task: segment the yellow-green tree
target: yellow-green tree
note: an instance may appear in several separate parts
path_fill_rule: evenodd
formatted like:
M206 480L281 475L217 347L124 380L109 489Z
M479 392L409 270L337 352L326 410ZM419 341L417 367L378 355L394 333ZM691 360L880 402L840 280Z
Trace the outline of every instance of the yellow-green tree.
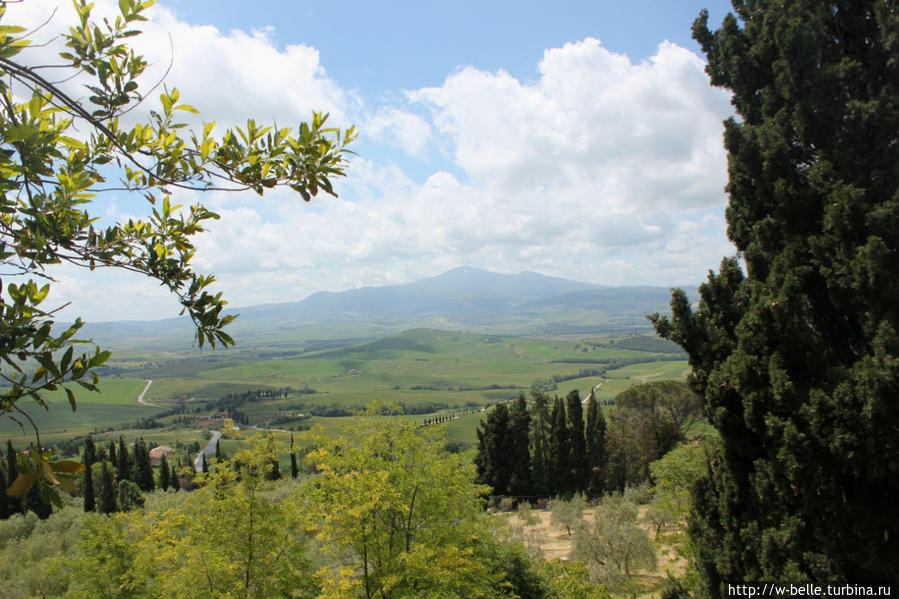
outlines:
M488 488L474 483L475 473L469 456L447 454L432 431L385 417L367 417L337 438L323 438L307 458L320 473L308 480L305 491L309 498L306 512L315 515L314 529L323 551L332 561L320 570L323 598L359 597L385 599L412 597L489 597L502 595L501 575L493 572L484 556L494 539L482 509L482 496Z
M308 538L301 524L302 513L292 501L273 500L274 487L283 483L266 480L271 462L276 456L275 444L265 437L251 440L249 448L237 451L233 459L220 464L209 474L203 475L203 486L191 494L181 510L171 510L135 521L140 532L143 578L153 580L153 597L191 598L200 596L238 598L315 597L316 584L307 554Z

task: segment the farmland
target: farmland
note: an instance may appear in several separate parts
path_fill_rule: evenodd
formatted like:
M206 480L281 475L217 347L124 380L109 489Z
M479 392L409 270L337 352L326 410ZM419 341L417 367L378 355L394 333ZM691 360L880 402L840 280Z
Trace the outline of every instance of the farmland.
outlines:
M666 378L682 378L689 367L675 347L650 336L578 339L494 336L418 328L370 342L325 349L289 348L180 354L122 355L110 364L109 374L100 382L101 394L77 389L78 410L72 413L63 393L50 394L50 414L31 404L29 409L46 440L55 441L109 429L123 430L137 424L139 419L158 418L153 426L171 429L177 422L182 435L192 428L191 421L219 412L227 398L252 392L251 400L239 404L252 425L301 431L317 423L332 427L345 417L373 401L399 405L422 421L438 414L454 414L458 419L446 425L448 440L472 443L480 407L514 397L534 386L560 395L577 388L584 397L599 381L598 398L605 402L630 385ZM0 422L0 434L19 443L29 436L6 418ZM148 379L153 381L145 396L153 405L138 405L136 399Z

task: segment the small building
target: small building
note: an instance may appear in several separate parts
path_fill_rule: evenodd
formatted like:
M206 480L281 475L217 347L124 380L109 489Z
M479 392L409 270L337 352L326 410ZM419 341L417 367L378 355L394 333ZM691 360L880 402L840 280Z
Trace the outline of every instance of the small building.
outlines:
M151 465L160 465L164 456L169 463L171 459L175 452L175 449L169 446L157 446L150 450L149 454Z

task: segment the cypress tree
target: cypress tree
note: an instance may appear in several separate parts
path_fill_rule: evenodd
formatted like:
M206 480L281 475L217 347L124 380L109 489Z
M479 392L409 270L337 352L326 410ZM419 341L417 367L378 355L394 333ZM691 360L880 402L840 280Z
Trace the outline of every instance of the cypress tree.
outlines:
M492 487L494 495L507 495L509 491L509 484L512 473L510 420L508 409L504 403L499 403L489 413L486 420L480 423L477 430L478 446L475 461L478 482Z
M16 466L17 460L17 453L13 447L11 440L7 439L7 453L6 457L7 467L7 478L6 485L3 489L4 495L8 488L15 480L18 476L18 470ZM8 497L8 511L10 515L17 513L23 513L22 505L22 501L20 497Z
M48 518L52 512L52 507L48 501L43 496L41 490L41 484L33 484L25 496L24 506L25 508L24 512L31 511L35 513L39 519L43 520Z
M571 490L575 492L585 492L588 485L588 458L585 439L585 429L582 402L578 390L574 389L570 391L566 397L566 407L568 427L571 437L570 449L571 453L572 485Z
M108 462L103 461L101 467L101 477L99 509L100 513L109 514L116 512L117 508L116 497L117 493L113 471Z
M291 478L295 480L298 476L298 467L296 454L294 444L294 437L291 433L290 455L291 463Z
M84 447L84 452L82 462L83 464L87 465L95 463L97 460L97 454L96 447L95 443L90 433L85 440Z
M514 495L530 495L534 492L531 478L530 431L530 416L528 412L527 403L524 394L520 394L510 410L510 428L509 426L511 457L510 455L511 469L509 484L509 492Z
M571 459L571 435L567 422L564 403L561 398L555 397L551 414L550 453L550 487L549 491L551 495L564 495L573 491L572 477L573 471Z
M143 438L139 438L135 444L134 453L134 477L139 488L145 492L151 492L155 487L155 481L149 455L149 451Z
M208 462L205 452L203 452L199 455L201 455L201 472L204 473L209 473Z
M94 491L92 465L96 459L96 447L90 434L85 441L85 447L82 462L85 468L83 478L83 511L88 512L95 511L96 507L95 489Z
M587 492L590 497L599 497L605 492L604 476L607 463L606 440L606 423L604 415L595 396L592 392L587 401L587 410L585 436L588 472L588 479Z
M5 468L1 463L0 466L0 519L7 519L11 516L9 509L9 498L6 492L8 486L6 481Z
M701 288L697 311L681 291L673 294L671 319L654 317L657 331L686 349L692 368L691 385L703 398L706 417L720 433L723 446L711 462L709 475L696 485L691 533L704 583L714 596L727 596L727 580L881 581L899 585L899 445L897 438L899 383L899 234L899 16L891 0L758 2L734 2L738 16L729 15L717 32L708 30L706 12L694 23L693 34L705 52L712 84L731 90L738 117L725 123L725 145L729 155L727 232L746 264L745 275L737 259L726 259Z
M215 456L217 463L222 461L223 459L223 455L221 451L220 444L220 439L216 439L215 452Z
M120 435L118 446L118 451L117 455L118 461L116 465L117 469L117 480L133 480L134 478L132 467L133 461L130 456L124 438Z
M533 451L531 463L532 481L534 493L540 496L545 496L549 494L551 484L549 478L550 468L549 453L551 424L547 395L537 390L532 390L532 414L531 418L532 428L531 434L533 446Z
M167 491L171 483L171 475L168 464L167 459L165 455L163 455L161 461L160 467L159 482L159 486L163 491Z
M111 439L108 444L108 460L112 466L117 468L118 460L115 443Z

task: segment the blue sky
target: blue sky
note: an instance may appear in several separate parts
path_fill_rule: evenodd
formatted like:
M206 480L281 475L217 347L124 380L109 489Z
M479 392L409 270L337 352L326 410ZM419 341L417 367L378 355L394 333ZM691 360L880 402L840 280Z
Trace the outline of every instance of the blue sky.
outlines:
M726 160L721 144L721 122L731 114L728 93L709 87L698 46L690 38L690 25L702 8L708 8L713 26L721 23L730 3L698 1L564 2L344 2L167 0L152 8L143 34L133 43L153 64L146 80L155 81L173 61L166 82L222 129L251 117L284 125L306 119L313 109L329 112L336 126L356 125L361 131L347 179L338 182L339 199L317 198L308 206L289 193L184 195L175 198L184 205L201 200L223 217L198 240L197 268L217 275L219 287L236 307L301 299L314 291L407 282L465 264L511 274L524 270L610 285L695 285L733 249L724 235ZM95 320L164 318L178 313L178 304L150 282L128 274L78 272L61 268L53 300L73 302L65 314ZM140 199L114 194L98 199L93 211L109 222L146 214ZM7 22L37 23L46 17L50 1L9 6ZM48 39L71 18L71 4L62 3L52 23L41 32ZM97 0L97 14L115 14L114 0ZM55 49L36 48L31 60L47 63Z

